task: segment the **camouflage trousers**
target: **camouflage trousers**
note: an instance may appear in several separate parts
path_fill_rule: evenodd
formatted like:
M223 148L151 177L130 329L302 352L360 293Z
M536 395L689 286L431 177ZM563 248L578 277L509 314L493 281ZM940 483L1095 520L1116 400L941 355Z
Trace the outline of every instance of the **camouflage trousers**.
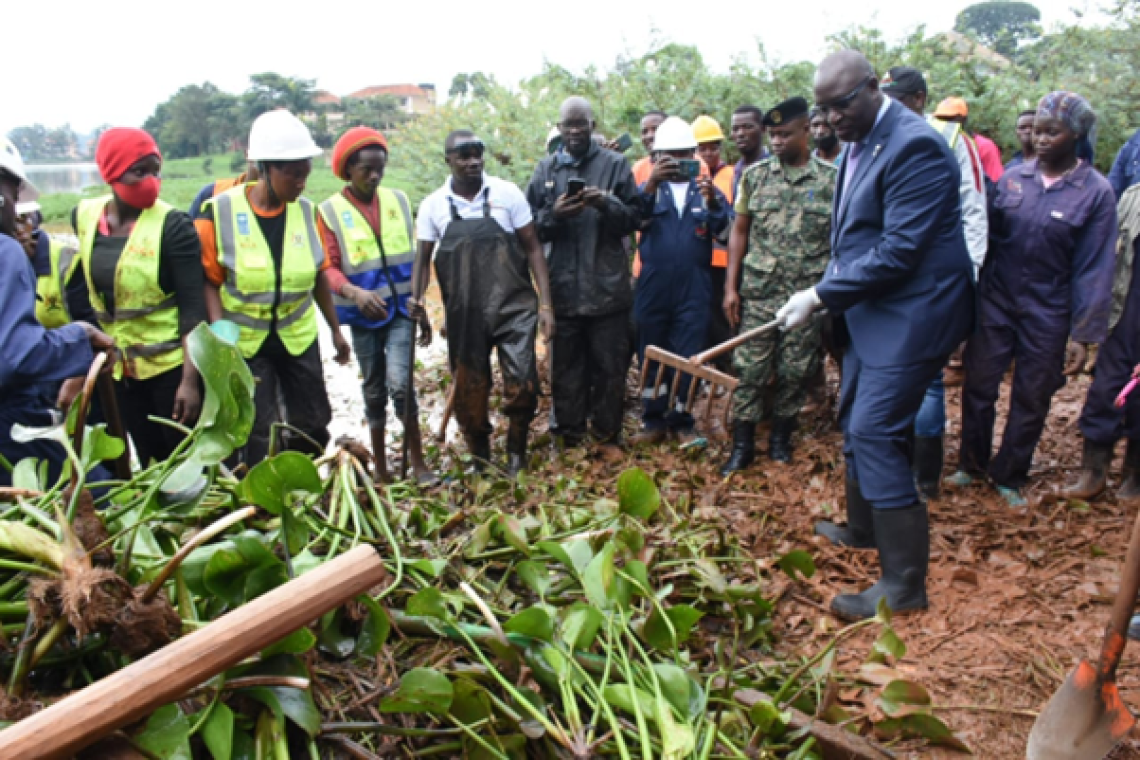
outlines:
M759 423L765 415L765 389L774 376L776 383L773 416L780 418L795 418L805 404L809 383L818 371L821 363L821 319L812 319L808 324L791 331L776 331L744 344L736 349L733 362L740 382L733 399L733 417L735 421ZM772 321L785 300L742 300L742 314L741 333Z

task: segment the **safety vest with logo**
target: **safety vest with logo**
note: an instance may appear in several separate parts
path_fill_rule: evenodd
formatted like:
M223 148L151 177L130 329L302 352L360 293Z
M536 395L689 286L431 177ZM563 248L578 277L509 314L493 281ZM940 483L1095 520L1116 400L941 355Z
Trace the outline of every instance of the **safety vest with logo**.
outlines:
M409 200L403 192L380 187L377 191L381 229L379 239L369 222L356 206L339 192L320 204L318 212L336 239L341 251L341 270L353 285L379 294L387 304L388 317L378 320L368 320L351 299L338 296L333 297L341 323L368 328L382 327L395 318L397 309L407 317L407 301L411 293L413 268L415 257L412 213Z
M976 144L962 129L961 125L956 122L943 120L931 115L927 117L927 122L941 134L952 151L956 150L956 145L959 138L963 140L969 155L974 174L975 186L980 192L985 192L982 176L982 169L980 157Z
M145 380L181 366L184 358L179 325L179 315L175 295L164 291L159 282L160 256L165 219L173 206L160 200L140 214L117 263L114 288L114 312L109 312L92 279L91 258L97 229L111 195L99 198L81 201L76 214L80 258L83 263L91 304L104 331L113 338L121 358L114 371L117 380L124 376Z
M67 285L74 271L74 265L77 258L77 249L66 245L49 236L50 272L37 278L35 316L42 326L49 329L59 328L71 322L65 296Z
M324 257L316 229L313 205L306 197L286 205L284 238L280 261L280 292L277 291L277 265L247 197L247 185L239 185L203 204L214 209L219 262L226 272L221 294L224 317L240 327L239 348L247 359L254 356L274 328L289 354L296 356L308 349L317 338L318 332L313 295L317 274Z

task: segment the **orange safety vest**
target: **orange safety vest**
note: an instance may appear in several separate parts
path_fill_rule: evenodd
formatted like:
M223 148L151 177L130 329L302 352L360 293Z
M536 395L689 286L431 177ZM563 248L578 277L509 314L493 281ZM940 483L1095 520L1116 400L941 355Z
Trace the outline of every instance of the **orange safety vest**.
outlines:
M713 178L713 185L722 192L731 208L734 202L734 167L724 163ZM714 243L712 258L712 266L720 268L727 268L728 262L728 251L725 245L718 243Z

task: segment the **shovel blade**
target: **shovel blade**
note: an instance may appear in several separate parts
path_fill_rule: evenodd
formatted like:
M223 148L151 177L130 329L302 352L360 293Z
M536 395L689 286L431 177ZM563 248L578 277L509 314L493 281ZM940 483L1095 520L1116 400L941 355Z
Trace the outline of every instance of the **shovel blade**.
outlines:
M1108 754L1128 733L1136 721L1122 701L1115 682L1099 682L1095 667L1087 661L1081 661L1039 715L1030 733L1027 750L1027 760L1099 760Z

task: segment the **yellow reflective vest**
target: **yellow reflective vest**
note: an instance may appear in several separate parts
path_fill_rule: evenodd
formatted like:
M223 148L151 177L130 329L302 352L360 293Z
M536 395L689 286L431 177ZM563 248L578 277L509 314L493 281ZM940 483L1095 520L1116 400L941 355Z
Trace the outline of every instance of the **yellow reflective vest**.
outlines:
M225 281L220 292L224 317L240 326L239 348L247 359L254 356L273 328L290 354L297 356L309 348L317 338L318 332L313 293L319 268L325 259L316 228L314 207L305 197L286 205L284 249L281 253L280 292L277 291L277 265L246 194L248 185L239 185L211 199L207 204L213 208L219 262L225 271Z
M377 189L378 210L381 223L381 234L379 242L370 223L354 204L340 191L320 204L319 214L336 239L341 252L340 269L353 285L379 294L388 305L388 317L380 320L371 320L364 316L350 299L337 295L334 300L341 323L362 327L381 327L393 320L399 310L407 314L406 302L412 292L412 275L416 256L411 205L406 195L400 191L381 187Z
M70 323L71 319L66 302L66 288L74 270L74 265L77 258L77 248L65 245L56 239L49 236L50 273L37 277L36 289L37 293L35 313L36 318L43 327L50 329L58 328Z
M100 219L112 195L81 201L76 214L80 258L83 263L90 299L102 328L114 339L121 358L115 369L116 380L124 376L144 380L181 366L183 362L183 351L179 325L179 314L174 294L162 290L159 275L160 255L165 218L173 207L161 200L141 213L129 237L117 264L114 291L114 313L109 312L91 277L91 255Z

